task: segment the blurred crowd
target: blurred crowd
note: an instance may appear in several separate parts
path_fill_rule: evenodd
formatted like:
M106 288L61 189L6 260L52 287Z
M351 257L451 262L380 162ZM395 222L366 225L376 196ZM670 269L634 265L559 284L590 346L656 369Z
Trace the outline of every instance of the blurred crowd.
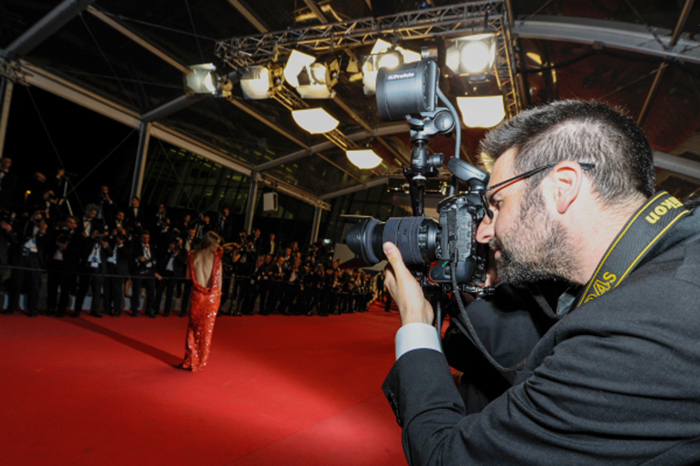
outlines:
M202 235L212 230L222 237L224 243L222 296L219 314L240 315L263 314L325 315L366 311L376 291L376 280L365 272L358 270L341 270L340 261L333 261L333 248L323 243L314 244L302 250L296 241L281 245L274 234L263 235L258 228L250 235L236 227L227 207L216 212L182 213L174 220L163 204L156 207L142 206L138 197L133 197L128 205L119 205L111 199L108 186L102 186L79 215L65 198L68 178L62 169L53 176L35 173L21 205L16 202L17 178L11 169L12 160L7 157L0 160L0 272L7 297L3 315L20 310L21 295L25 295L24 306L32 318L39 314L78 317L90 295L89 313L97 318L106 314L117 317L128 310L134 318L141 312L150 317L169 316L179 300L179 316L187 315L191 285L186 279L187 252L196 249Z

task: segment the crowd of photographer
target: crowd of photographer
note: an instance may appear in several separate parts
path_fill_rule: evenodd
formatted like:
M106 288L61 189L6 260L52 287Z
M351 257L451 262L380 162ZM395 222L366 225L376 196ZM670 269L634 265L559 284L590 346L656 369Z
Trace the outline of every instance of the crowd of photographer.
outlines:
M340 270L338 261L332 261L333 250L322 243L312 245L303 253L295 241L282 249L272 233L265 240L258 228L249 237L244 230L234 236L229 210L198 214L185 213L179 223L172 222L164 205L160 205L155 213L141 206L139 198L132 198L129 206L119 206L110 198L108 186L104 186L80 216L71 214L72 208L63 198L66 178L62 170L50 178L35 172L23 206L12 201L18 180L10 170L12 160L6 157L0 162L0 271L8 297L3 314L10 314L20 309L20 296L26 294L25 306L30 317L39 315L40 297L47 296L43 315L80 316L89 291L91 296L90 315L101 318L104 313L117 317L127 308L135 318L141 309L150 317L171 315L176 300L180 299L180 317L187 314L191 284L186 278L187 252L196 249L201 236L210 230L219 234L225 243L223 261L224 270L220 314L238 315L260 313L323 315L366 311L374 293L374 280L365 272Z

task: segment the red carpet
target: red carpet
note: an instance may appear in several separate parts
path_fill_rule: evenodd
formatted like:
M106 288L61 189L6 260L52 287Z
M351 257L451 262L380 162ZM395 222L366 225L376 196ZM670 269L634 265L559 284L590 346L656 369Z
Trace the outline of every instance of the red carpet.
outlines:
M84 314L79 319L47 317L29 318L25 315L0 316L0 349L3 355L0 401L3 421L0 431L0 449L3 465L228 465L405 465L400 443L400 429L379 387L394 360L393 338L399 326L398 315L374 307L367 313L325 317L251 316L218 318L208 365L200 374L173 369L183 356L187 319L175 317L151 319L144 316L95 319Z

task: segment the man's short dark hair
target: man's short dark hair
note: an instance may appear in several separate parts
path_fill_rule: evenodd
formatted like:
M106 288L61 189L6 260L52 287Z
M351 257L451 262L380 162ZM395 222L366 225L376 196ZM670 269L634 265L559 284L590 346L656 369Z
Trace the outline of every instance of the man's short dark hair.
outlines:
M653 152L646 136L638 125L621 111L599 102L568 100L552 103L524 111L488 133L482 141L480 149L486 158L495 160L510 148L515 148L517 153L514 159L515 175L538 167L567 160L595 164L595 169L587 171L600 198L608 203L641 194L647 198L653 194L655 183ZM530 186L534 186L546 176L545 172L531 177Z

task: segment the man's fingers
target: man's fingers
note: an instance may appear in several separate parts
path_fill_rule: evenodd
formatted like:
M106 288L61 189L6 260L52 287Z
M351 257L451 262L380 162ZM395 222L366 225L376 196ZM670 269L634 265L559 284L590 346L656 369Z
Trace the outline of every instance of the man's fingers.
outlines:
M391 265L392 271L396 279L410 273L406 267L403 261L400 250L391 242L387 242L383 244L383 249L388 261Z

